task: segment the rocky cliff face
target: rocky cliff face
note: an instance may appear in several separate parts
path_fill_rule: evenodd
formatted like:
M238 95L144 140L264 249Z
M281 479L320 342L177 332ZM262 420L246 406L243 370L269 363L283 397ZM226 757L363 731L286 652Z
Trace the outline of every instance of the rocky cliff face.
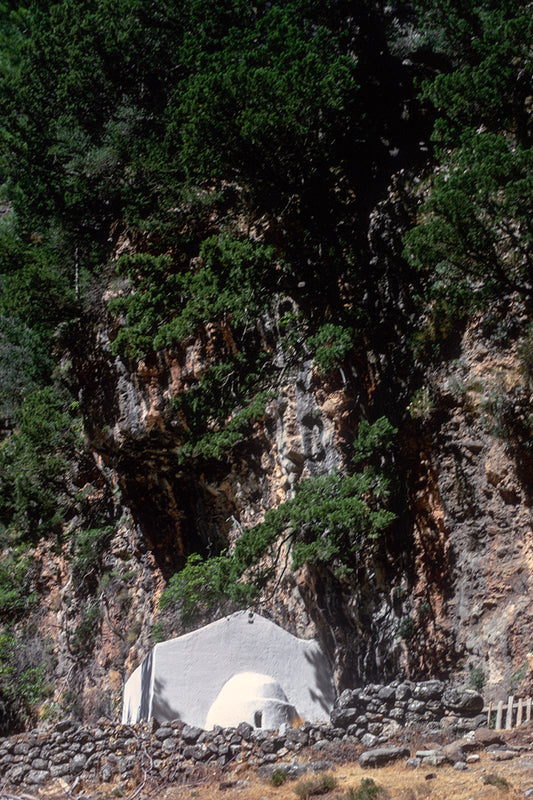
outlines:
M533 562L531 520L531 473L522 453L508 444L530 401L511 329L504 341L478 321L455 337L453 357L441 360L439 367L418 364L406 357L401 322L409 313L409 296L397 278L399 243L407 212L399 187L401 175L370 219L370 252L382 272L371 301L382 310L383 326L377 327L374 340L357 345L342 369L322 378L305 352L292 364L271 336L274 372L264 414L223 458L184 457L180 452L182 425L173 400L196 384L207 367L236 347L229 323L208 325L179 349L162 351L145 361L129 362L110 353L115 322L102 312L105 302L84 321L70 348L94 466L91 486L99 485L115 509L118 524L102 556L103 576L88 603L62 556L49 552L40 580L49 582L48 612L43 624L49 628L58 660L56 696L75 693L74 710L85 718L117 713L123 681L153 645L152 630L159 617L158 600L167 582L192 552L210 556L230 547L243 530L261 522L266 511L288 498L298 480L344 466L351 457L351 444L359 419L368 413L389 415L400 429L396 468L404 502L397 509L397 521L386 537L355 554L352 576L340 580L324 569L289 569L289 553L282 554L277 578L263 593L260 611L298 636L319 638L332 660L338 692L374 681L454 676L460 684L481 688L489 698L499 698L529 681L533 624L530 602ZM86 650L75 637L92 607L99 607ZM182 624L174 619L165 634L184 632ZM258 322L272 334L276 320Z
M414 587L415 605L431 619L424 632L436 631L443 656L452 655L451 664L466 679L486 683L485 692L494 698L516 689L530 678L531 614L529 598L531 591L531 467L509 443L510 423L518 425L531 400L523 385L515 346L497 347L474 325L463 337L457 359L432 376L431 393L426 384L417 413L426 417L421 427L426 436L418 443L418 456L411 479L412 501L415 510L416 572L418 577Z

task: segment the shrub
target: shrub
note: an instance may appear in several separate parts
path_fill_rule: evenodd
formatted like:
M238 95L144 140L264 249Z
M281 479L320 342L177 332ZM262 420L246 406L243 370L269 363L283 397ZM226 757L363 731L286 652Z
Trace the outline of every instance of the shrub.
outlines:
M337 779L330 773L323 773L315 777L299 781L294 788L295 793L302 800L306 800L312 796L326 794L332 791L337 785Z
M416 632L416 622L412 617L408 616L401 620L398 630L400 637L406 641L411 640L415 636Z
M50 657L46 652L40 639L33 636L29 630L18 632L5 628L0 635L0 696L7 704L7 719L11 730L1 730L4 735L12 731L30 719L35 719L37 707L51 692L52 688L49 681L51 668Z
M483 777L483 784L493 786L501 791L506 792L510 791L511 786L510 782L503 776L495 774L490 774Z
M183 621L189 623L199 616L213 610L219 604L225 588L221 585L221 560L225 559L225 556L216 557L205 560L198 554L192 554L188 559L185 567L179 572L172 576L167 587L161 595L159 606L163 610L178 609ZM154 625L153 635L158 636L163 627L161 623L156 629Z
M11 621L29 610L37 601L37 593L32 590L33 566L30 557L18 548L10 551L5 551L0 562L0 616L7 621Z
M389 795L384 788L376 784L372 778L363 778L358 789L351 787L348 789L347 800L376 800L383 799Z
M206 372L197 388L177 400L176 407L182 412L187 409L187 429L183 444L178 447L177 455L180 462L192 457L198 457L220 459L236 444L245 440L251 429L253 424L264 416L267 402L271 395L268 391L259 392L242 408L234 412L229 420L222 419L224 408L222 396L216 389L209 391L211 382L206 376ZM249 380L245 379L236 390L246 397ZM213 402L218 400L218 408L214 407ZM236 383L239 384L239 379L236 375Z
M56 387L49 386L29 394L17 415L18 429L11 439L0 444L0 522L17 533L22 539L33 540L42 535L60 533L65 510L73 504L74 499L69 488L68 475L77 447L81 445L80 422L64 393Z
M123 257L118 264L117 270L131 280L133 292L125 296L113 299L110 305L111 310L125 315L126 324L119 332L111 347L115 353L122 352L138 358L153 350L159 350L178 343L197 332L206 322L228 317L236 327L254 321L268 297L269 275L272 269L273 249L248 239L240 239L224 234L205 239L199 249L199 255L194 269L184 269L178 264L173 264L169 256L154 256L144 253Z
M276 768L273 772L270 777L270 784L276 787L278 787L282 785L286 782L288 778L287 771L281 768Z
M165 641L171 637L172 633L168 621L163 619L159 619L153 626L151 632L151 637L153 642L157 644L157 643Z
M78 654L82 656L87 656L92 652L99 629L100 622L102 617L102 610L98 602L92 601L86 605L82 612L80 621L70 640L70 644L73 650Z
M314 361L321 375L326 375L339 368L344 360L347 354L353 347L353 331L343 326L331 323L326 323L321 327L317 333L308 339L308 345L314 353Z
M77 584L90 582L92 577L94 583L96 580L99 562L104 551L113 533L112 525L88 529L83 529L77 533L71 544L72 570L73 578Z
M513 147L504 137L486 133L474 135L469 139L465 136L463 145L454 152L446 170L433 179L430 199L423 208L420 225L405 235L405 255L413 266L427 274L431 283L432 300L442 302L453 316L459 317L468 307L481 308L489 300L513 292L531 300L531 289L529 281L530 247L526 231L530 219L531 175L533 151Z
M36 389L40 380L45 378L50 365L41 337L25 323L18 319L0 315L0 417L4 418L9 426L13 424L17 411L23 403L23 398Z
M479 692L481 692L486 683L486 676L484 671L481 667L477 667L472 669L470 673L469 684L472 688Z

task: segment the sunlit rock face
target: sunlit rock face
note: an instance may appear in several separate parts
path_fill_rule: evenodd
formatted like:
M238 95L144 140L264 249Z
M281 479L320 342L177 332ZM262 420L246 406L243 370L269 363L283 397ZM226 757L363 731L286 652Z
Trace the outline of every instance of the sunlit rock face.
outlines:
M148 656L127 681L124 688L122 721L128 724L153 717L160 722L179 719L189 724L204 727L215 724L232 725L246 720L256 727L276 727L283 722L294 722L297 716L312 721L328 721L335 695L329 662L316 641L299 639L263 617L253 613L239 612L181 637L156 645ZM230 697L236 698L235 711L230 721Z

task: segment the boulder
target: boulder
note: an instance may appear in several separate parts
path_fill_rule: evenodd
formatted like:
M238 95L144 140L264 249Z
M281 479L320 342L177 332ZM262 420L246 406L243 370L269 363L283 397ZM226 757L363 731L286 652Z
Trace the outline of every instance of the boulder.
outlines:
M397 686L396 691L396 700L399 701L407 700L411 697L414 684L410 681L404 681Z
M62 763L58 764L51 764L49 771L52 779L56 779L62 777L64 777L70 774L70 769L68 763Z
M49 772L46 770L38 770L32 769L26 774L25 778L25 782L30 785L44 785L47 781L50 776Z
M408 747L384 747L366 751L359 757L359 764L362 768L382 766L400 758L407 758L411 755Z
M468 735L457 740L456 740L455 744L462 750L466 753L472 752L480 747L479 743L474 739L473 733L469 733Z
M509 750L502 750L498 751L490 752L490 759L496 761L506 761L515 758L518 754L517 752Z
M337 699L335 703L335 708L343 709L344 708L355 708L358 704L358 695L354 690L346 689L341 694Z
M445 757L448 762L454 764L458 762L463 762L465 759L465 755L464 751L456 741L452 743L444 746L443 753Z
M170 737L165 739L162 743L161 751L163 755L167 755L173 753L176 748L177 744L175 737Z
M185 725L182 732L182 740L188 744L192 744L196 742L203 732L201 728L194 726Z
M163 740L169 737L174 735L173 730L169 723L164 725L160 726L157 730L154 735L157 740Z
M259 777L266 778L270 778L274 772L284 773L289 778L294 779L303 776L309 769L309 765L303 764L299 764L295 762L289 763L282 763L270 764L261 765L257 770Z
M196 761L204 761L210 755L205 744L201 744L192 746L186 747L183 752L184 757Z
M345 729L350 725L355 722L359 714L358 710L354 708L336 708L338 709L333 709L330 716L332 725L335 727L339 727Z
M500 733L486 727L479 727L474 731L473 736L474 741L484 747L495 744L503 744L503 740Z
M395 707L390 710L389 715L390 718L399 722L402 722L405 716L405 711L401 708Z
M474 716L478 714L482 711L484 705L482 696L477 691L466 689L458 689L451 687L446 690L442 696L442 700L444 707L454 712L463 716Z
M396 698L396 694L397 688L390 686L382 686L378 692L378 698L383 701L388 702L393 702Z
M79 753L74 756L71 761L70 766L70 771L74 774L78 774L83 771L86 765L87 760L84 754Z
M301 728L290 728L287 732L286 738L288 742L305 745L308 743L308 733Z
M368 747L372 748L379 742L379 737L371 733L368 732L363 734L361 738L361 743L364 747Z
M445 763L446 760L444 754L441 752L436 752L423 758L422 759L422 764L428 766L440 766Z
M444 689L444 684L439 680L430 680L427 681L416 683L414 688L413 695L415 699L424 701L436 699L440 699Z
M246 741L250 740L254 729L252 725L246 722L241 722L237 727L237 733L240 737Z
M19 764L14 767L9 774L9 778L11 782L16 783L20 783L27 773L28 773L29 769L25 764Z

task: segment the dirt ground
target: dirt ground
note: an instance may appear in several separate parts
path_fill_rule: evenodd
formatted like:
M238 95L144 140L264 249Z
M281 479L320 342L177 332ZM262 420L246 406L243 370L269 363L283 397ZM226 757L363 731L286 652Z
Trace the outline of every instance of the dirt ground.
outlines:
M414 770L406 769L403 761L378 769L360 769L356 759L336 764L332 772L338 784L330 793L320 796L334 800L350 800L349 788L357 790L363 779L370 778L387 792L377 796L375 800L463 800L488 800L525 798L527 789L533 790L533 727L505 735L506 742L517 754L511 760L495 761L489 752L479 751L480 761L468 765L466 771L457 771L450 765L432 768L424 767ZM48 800L110 800L117 798L128 800L271 800L298 800L298 785L307 778L288 781L278 787L273 786L268 779L259 778L255 769L242 764L222 771L212 772L207 771L192 783L153 784L148 780L131 780L127 783L94 787L79 785L73 790L65 785L56 784L30 794L25 789L7 796L0 791L0 800L8 800L16 796L25 800L44 797ZM312 751L308 750L300 760L312 760ZM327 757L326 753L320 753L320 759Z

